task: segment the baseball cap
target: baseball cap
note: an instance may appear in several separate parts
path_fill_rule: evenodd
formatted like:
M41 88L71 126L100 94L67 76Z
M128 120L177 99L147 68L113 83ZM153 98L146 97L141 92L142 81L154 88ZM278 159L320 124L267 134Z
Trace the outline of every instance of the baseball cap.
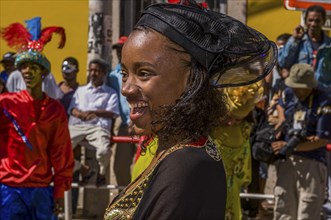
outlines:
M115 44L114 43L112 47L113 49L118 47L123 46L123 45L128 38L127 36L121 36Z
M15 61L15 53L13 52L8 52L4 54L3 57L3 58L0 62L2 63L6 61L16 62Z
M316 88L318 83L317 82L314 77L314 71L312 67L308 64L300 63L301 64L296 64L291 67L290 72L288 78L285 79L285 83L288 87L295 88Z
M78 71L78 63L77 59L76 59L72 57L69 57L65 59L64 60L62 64L62 72L65 73L72 73L76 71Z

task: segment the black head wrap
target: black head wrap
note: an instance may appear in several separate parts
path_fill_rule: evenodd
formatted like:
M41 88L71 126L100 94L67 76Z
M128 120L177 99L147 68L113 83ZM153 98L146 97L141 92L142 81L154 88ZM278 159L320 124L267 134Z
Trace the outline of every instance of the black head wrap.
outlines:
M233 18L226 15L208 10L203 8L194 1L189 0L182 4L153 4L146 8L136 26L146 26L155 30L161 33L182 47L206 69L212 78L211 83L216 87L241 86L253 83L260 80L270 73L276 61L277 51L275 44L267 39L264 35Z

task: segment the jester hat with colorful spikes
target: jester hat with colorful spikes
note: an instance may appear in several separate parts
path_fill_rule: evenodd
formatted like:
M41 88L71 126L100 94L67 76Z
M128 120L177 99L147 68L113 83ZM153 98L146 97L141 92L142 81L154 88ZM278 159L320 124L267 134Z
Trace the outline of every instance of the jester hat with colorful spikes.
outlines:
M32 62L37 63L46 69L49 74L50 70L50 63L46 56L41 53L44 47L51 39L53 33L57 33L61 35L61 39L58 48L63 48L65 44L65 32L64 28L54 26L41 29L41 17L35 17L25 21L26 27L19 23L14 23L5 28L1 29L1 35L3 39L7 41L8 46L17 50L17 55L15 60L15 64L18 69L22 63L28 62Z

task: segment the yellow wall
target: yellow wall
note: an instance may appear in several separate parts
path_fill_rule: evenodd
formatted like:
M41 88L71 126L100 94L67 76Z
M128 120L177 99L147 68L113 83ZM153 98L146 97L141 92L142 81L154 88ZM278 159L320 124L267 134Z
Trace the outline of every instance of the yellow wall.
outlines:
M275 41L278 35L283 33L287 33L291 34L296 26L300 24L301 20L301 16L302 12L298 11L288 10L284 8L283 4L283 0L247 0L247 24L257 30L266 35L270 40ZM325 31L330 37L331 35L331 31Z
M252 27L259 31L267 36L270 40L275 41L278 35L286 32L287 33L292 34L293 30L296 26L300 24L301 15L301 11L291 11L287 10L283 7L282 0L248 0L248 9L247 24Z
M37 16L41 17L42 28L50 26L60 26L65 27L67 39L65 47L62 50L57 48L60 38L57 34L53 34L53 38L45 47L44 51L43 51L51 63L51 71L55 76L58 83L62 79L61 72L61 65L64 58L68 56L74 56L80 61L80 71L78 77L78 81L82 84L86 82L87 43L88 23L88 13L89 7L88 0L5 0L0 0L0 27L3 28L14 22L19 22L25 26L24 20ZM0 43L0 54L1 58L4 53L8 51L13 51L12 49L8 48L5 41L1 38Z

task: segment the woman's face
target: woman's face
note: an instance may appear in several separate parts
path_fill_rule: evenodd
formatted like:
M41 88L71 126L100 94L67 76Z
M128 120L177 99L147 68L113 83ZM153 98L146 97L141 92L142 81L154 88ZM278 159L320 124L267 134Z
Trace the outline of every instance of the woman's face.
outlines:
M133 128L136 134L141 135L148 135L159 130L163 125L157 124L152 130L152 121L155 120L155 112L159 111L161 106L174 104L181 95L185 89L190 70L188 64L190 61L190 56L180 47L172 43L164 36L154 31L134 31L124 45L122 52L122 60L121 65L123 77L122 93L127 99L131 108L130 117L133 123Z

